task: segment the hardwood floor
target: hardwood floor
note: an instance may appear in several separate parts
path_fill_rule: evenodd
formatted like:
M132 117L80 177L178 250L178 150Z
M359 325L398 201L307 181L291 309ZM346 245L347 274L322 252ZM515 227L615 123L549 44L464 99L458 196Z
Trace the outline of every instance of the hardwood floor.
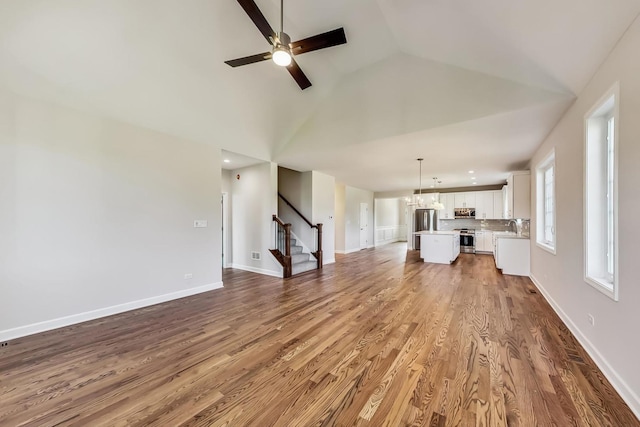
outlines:
M0 350L0 426L67 426L213 426L400 425L453 426L640 426L636 418L527 278L500 275L489 255L462 255L452 266L423 263L400 243L339 257L335 265L284 281L241 271L224 272L224 289L18 340Z

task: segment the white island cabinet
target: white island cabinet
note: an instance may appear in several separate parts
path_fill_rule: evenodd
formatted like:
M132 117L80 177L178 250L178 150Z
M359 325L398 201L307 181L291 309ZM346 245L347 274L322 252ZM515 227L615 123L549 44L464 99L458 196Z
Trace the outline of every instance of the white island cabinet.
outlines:
M456 260L460 252L460 236L458 231L424 231L416 233L421 237L420 256L424 262L438 263L445 264L449 264Z
M494 239L495 243L494 256L497 268L502 270L503 274L523 276L530 276L530 242L529 238L516 235L516 233L510 233L494 233Z

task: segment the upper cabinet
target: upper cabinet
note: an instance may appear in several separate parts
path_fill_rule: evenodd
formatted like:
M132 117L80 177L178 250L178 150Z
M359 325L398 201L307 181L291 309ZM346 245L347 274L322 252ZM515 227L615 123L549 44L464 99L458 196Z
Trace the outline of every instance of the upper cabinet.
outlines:
M476 193L475 216L476 219L494 219L494 191L483 191Z
M484 191L476 192L476 219L503 219L503 200L502 191L498 190L499 191Z
M455 200L454 193L446 193L440 195L440 202L444 205L444 209L439 212L439 219L454 219L454 206Z
M530 219L531 202L530 171L523 171L521 172L515 172L510 175L507 180L507 185L503 187L504 207L504 217L507 219L519 218L524 219Z
M503 192L500 190L493 192L493 207L494 219L505 219L504 212Z
M462 193L453 193L454 197L454 208L476 208L476 192L466 192Z

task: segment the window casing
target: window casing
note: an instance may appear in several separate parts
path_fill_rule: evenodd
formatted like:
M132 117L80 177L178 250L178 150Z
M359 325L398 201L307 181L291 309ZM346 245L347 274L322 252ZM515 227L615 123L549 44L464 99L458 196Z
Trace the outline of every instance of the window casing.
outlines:
M614 300L618 301L618 253L617 184L619 108L619 85L612 87L585 117L585 181L584 214L585 221L584 242L585 266L585 281Z
M555 254L556 242L556 208L555 185L555 173L556 169L555 160L555 154L553 150L536 168L536 189L537 193L536 202L537 221L536 230L536 243L542 248L550 252Z

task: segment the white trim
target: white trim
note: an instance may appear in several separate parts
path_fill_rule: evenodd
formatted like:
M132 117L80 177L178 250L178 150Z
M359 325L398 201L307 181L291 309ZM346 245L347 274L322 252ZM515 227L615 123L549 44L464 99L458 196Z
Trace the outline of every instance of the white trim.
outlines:
M242 265L233 263L231 263L230 268L261 274L265 275L279 278L283 278L283 273L271 270Z
M223 287L223 281L197 287L125 303L67 316L10 329L2 331L0 331L0 341L5 341L51 330L117 314L153 305L186 297L209 291Z
M539 290L545 299L573 334L581 345L586 351L607 379L636 416L640 419L640 398L609 363L606 359L582 332L567 314L561 308L537 279L532 275L529 277Z
M583 125L583 235L583 277L585 282L592 287L615 301L619 300L619 235L618 207L619 195L618 188L619 178L618 174L619 166L619 141L620 135L619 130L620 122L619 118L620 90L620 82L615 82L599 99L584 116ZM589 140L589 121L597 116L604 109L612 109L612 114L614 121L615 148L614 149L614 196L615 206L613 215L614 241L614 269L612 290L598 278L589 276L588 238L589 234L589 192L588 177L589 171L588 162ZM613 97L613 106L609 108L606 104Z
M553 247L544 243L536 241L536 245L540 248L554 255L556 255L556 251L555 247Z
M536 191L536 218L535 227L536 225L535 240L537 245L551 254L556 255L557 235L557 231L556 227L557 223L557 166L555 158L555 148L552 148L548 154L539 162L535 168L536 176L535 175ZM545 240L546 222L546 209L545 205L546 199L546 187L545 176L546 172L550 167L553 168L553 222L552 226L553 238L553 245Z
M363 249L357 248L353 249L344 250L336 250L333 252L340 254L348 254L358 252Z
M323 260L323 266L326 265L334 264L336 261L334 257L333 259L325 260Z

